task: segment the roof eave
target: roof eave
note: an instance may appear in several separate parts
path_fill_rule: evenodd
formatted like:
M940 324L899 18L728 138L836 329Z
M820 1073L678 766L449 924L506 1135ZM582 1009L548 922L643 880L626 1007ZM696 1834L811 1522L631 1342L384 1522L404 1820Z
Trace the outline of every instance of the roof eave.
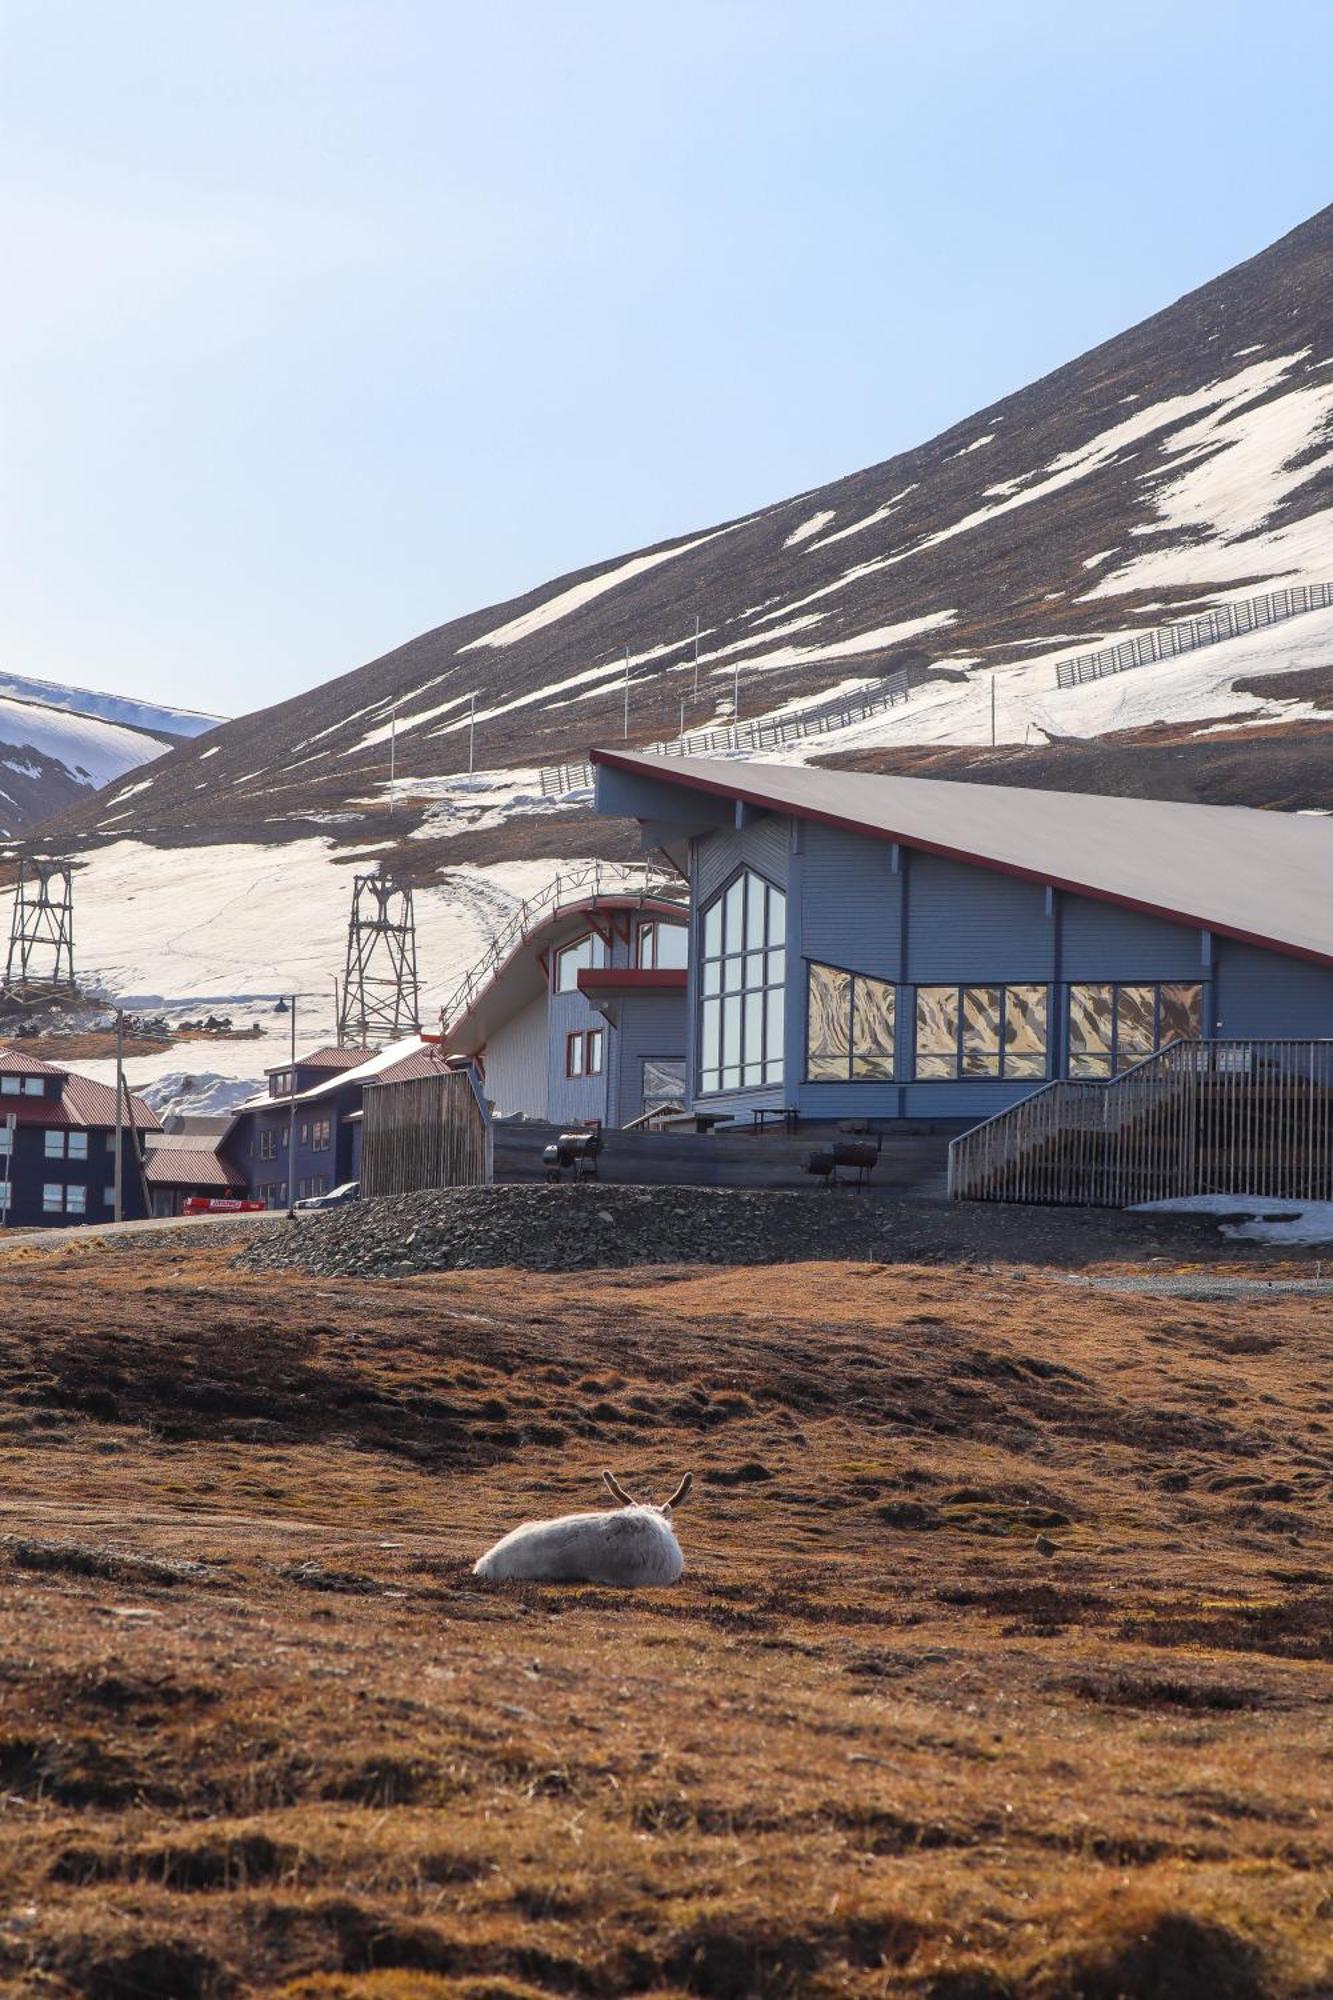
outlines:
M932 840L917 834L870 826L853 814L839 814L766 794L754 786L704 778L698 773L662 768L645 774L642 764L613 751L595 749L590 752L591 762L632 775L647 776L704 795L743 801L786 816L827 825L887 844L934 854L1016 879L1025 880L1197 929L1209 931L1278 954L1333 968L1333 954L1231 925L1224 920L1120 894L1103 887Z

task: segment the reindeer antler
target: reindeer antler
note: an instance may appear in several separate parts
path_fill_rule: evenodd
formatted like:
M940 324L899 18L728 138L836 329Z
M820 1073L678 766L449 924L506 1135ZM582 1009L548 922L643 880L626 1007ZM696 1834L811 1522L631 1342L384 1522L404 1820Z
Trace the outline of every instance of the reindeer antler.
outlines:
M672 1509L683 1502L687 1497L692 1487L693 1477L692 1473L687 1473L681 1481L676 1490L665 1504L666 1509Z
M608 1470L603 1470L602 1478L613 1496L621 1506L632 1506L636 1504L620 1485L612 1473Z

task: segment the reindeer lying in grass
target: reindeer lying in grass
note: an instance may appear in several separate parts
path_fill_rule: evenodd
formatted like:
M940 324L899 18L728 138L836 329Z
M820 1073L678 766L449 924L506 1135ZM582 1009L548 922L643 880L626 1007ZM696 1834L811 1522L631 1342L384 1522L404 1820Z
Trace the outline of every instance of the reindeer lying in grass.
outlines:
M693 1477L687 1473L669 1500L659 1506L634 1502L608 1470L602 1476L618 1505L614 1511L565 1515L548 1521L524 1523L502 1538L474 1564L474 1575L494 1580L584 1581L628 1588L676 1583L684 1571L684 1558L670 1523L673 1509L687 1498Z

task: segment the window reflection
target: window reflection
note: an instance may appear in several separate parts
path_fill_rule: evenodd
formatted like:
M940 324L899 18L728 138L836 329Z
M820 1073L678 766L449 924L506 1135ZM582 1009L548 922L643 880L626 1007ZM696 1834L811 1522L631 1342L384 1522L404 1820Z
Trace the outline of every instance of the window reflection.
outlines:
M892 983L812 962L807 968L807 1079L841 1081L853 1079L893 1079L896 992Z

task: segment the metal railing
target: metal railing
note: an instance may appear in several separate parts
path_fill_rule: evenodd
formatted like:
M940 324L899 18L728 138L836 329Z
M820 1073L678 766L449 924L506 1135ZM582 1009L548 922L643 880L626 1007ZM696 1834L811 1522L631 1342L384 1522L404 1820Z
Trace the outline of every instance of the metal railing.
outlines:
M1205 1194L1324 1200L1333 1199L1333 1040L1226 1040L1176 1042L1110 1080L1063 1079L1050 1083L951 1142L948 1189L953 1199L1112 1207Z
M688 899L688 886L679 876L652 864L624 865L596 861L556 875L542 892L521 902L490 940L484 953L467 972L441 1008L441 1024L447 1028L462 1015L522 941L563 908L597 896L618 895L684 902Z
M1276 624L1309 611L1333 605L1333 582L1288 587L1222 605L1188 620L1162 627L1057 664L1057 687L1070 688L1153 662L1174 658L1200 648Z
M901 669L869 683L857 694L817 703L788 715L762 717L717 728L685 732L677 738L643 745L640 754L684 757L769 749L838 730L907 702L911 693L907 671ZM541 788L544 796L562 796L593 787L593 767L585 761L549 767L541 771Z

